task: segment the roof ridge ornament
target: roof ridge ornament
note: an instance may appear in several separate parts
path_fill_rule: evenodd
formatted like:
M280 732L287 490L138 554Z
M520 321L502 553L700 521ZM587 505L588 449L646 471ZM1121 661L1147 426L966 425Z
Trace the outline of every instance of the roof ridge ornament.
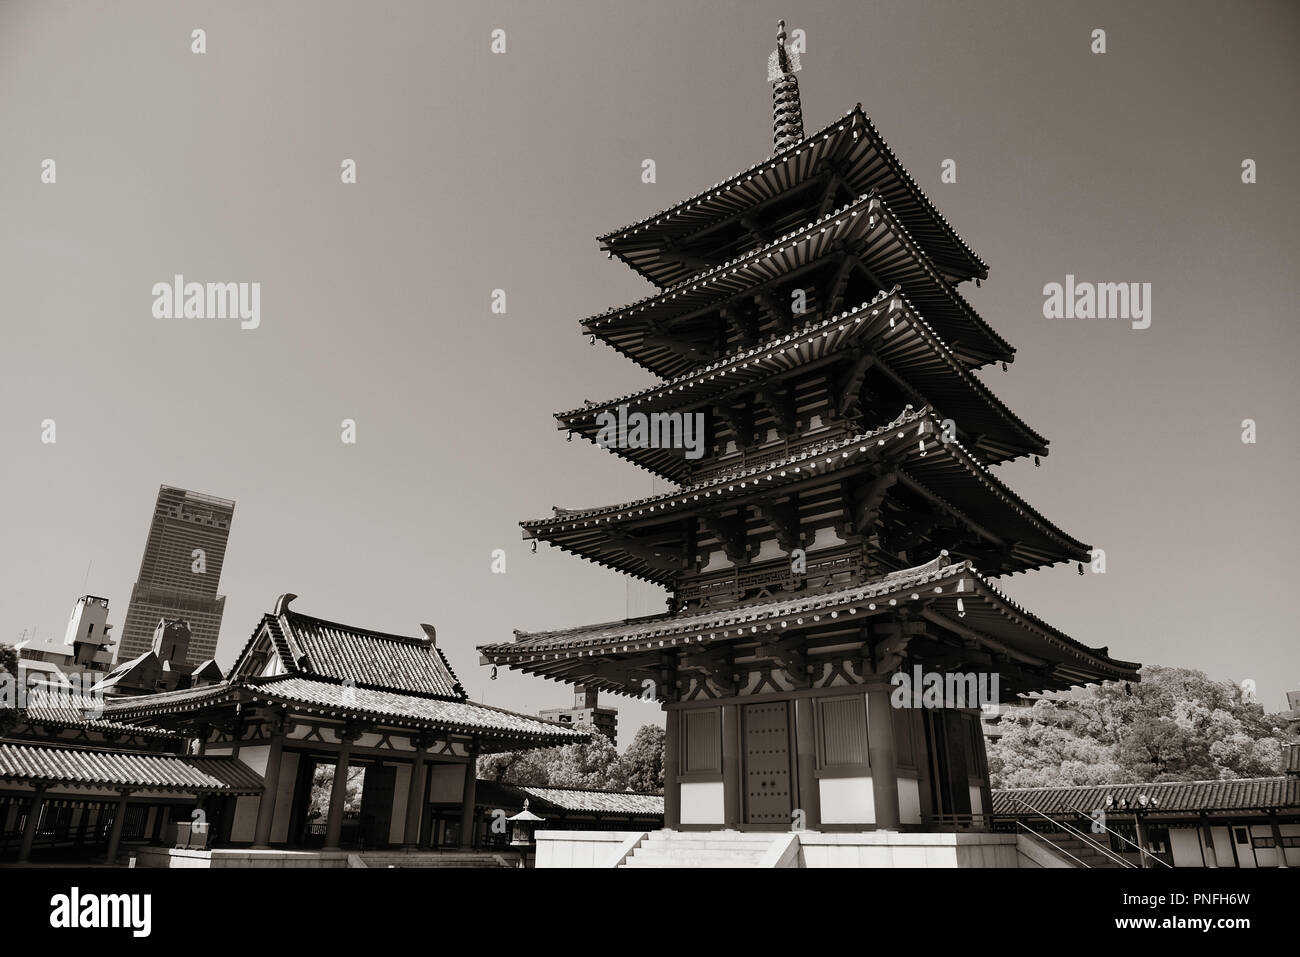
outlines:
M774 151L778 153L788 149L803 140L804 134L800 92L795 74L802 68L797 51L786 47L787 37L784 18L778 22L777 48L768 57L768 80L772 85L773 107L773 135Z

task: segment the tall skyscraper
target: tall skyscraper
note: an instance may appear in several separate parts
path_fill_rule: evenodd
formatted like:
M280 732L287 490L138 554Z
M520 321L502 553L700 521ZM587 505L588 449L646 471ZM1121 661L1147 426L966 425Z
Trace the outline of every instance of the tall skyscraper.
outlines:
M150 650L159 619L182 619L190 623L192 639L187 660L195 664L215 657L225 599L217 594L235 502L168 486L160 487L137 582L133 588L122 632L117 661L126 662Z

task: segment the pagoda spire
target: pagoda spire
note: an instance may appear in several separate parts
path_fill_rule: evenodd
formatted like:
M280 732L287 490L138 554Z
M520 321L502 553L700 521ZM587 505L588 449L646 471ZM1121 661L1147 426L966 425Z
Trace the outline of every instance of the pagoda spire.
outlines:
M778 25L777 47L768 57L768 81L772 84L773 96L773 128L774 150L780 152L800 142L804 137L800 92L795 74L801 69L798 53L786 48L787 32L783 18Z

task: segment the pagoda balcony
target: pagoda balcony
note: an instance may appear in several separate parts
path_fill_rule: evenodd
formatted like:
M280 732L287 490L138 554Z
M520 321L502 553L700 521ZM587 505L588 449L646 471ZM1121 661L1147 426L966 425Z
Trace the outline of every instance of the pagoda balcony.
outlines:
M787 557L701 575L684 581L674 593L675 603L692 611L737 605L744 602L768 599L781 593L801 592L810 594L846 586L865 577L866 564L861 545L849 545L824 550L808 555L805 570L800 573L795 572L791 560Z

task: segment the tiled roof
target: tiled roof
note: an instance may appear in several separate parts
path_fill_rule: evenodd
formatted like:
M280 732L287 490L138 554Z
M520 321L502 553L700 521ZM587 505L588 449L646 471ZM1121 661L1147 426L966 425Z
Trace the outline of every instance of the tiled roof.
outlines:
M286 636L297 653L294 669L304 674L355 682L359 685L428 694L464 700L466 696L441 651L426 638L414 638L378 632L324 620L287 610L279 621L287 625Z
M57 748L0 742L0 780L12 782L78 785L187 792L212 792L230 794L259 794L263 789L262 779L240 760L227 757L193 757L71 748Z
M987 277L987 267L964 243L902 165L859 104L841 118L796 144L669 208L598 238L602 245L660 286L679 280L686 270L674 268L655 253L667 238L686 233L739 214L816 176L824 161L837 161L848 175L849 186L860 191L877 187L899 211L901 217L935 257L941 258L964 277Z
M182 736L174 732L146 726L130 725L103 718L107 703L104 698L77 694L35 690L28 693L27 703L23 711L25 718L32 723L100 731L157 737L178 738Z
M737 389L752 388L775 374L826 358L855 344L869 344L873 353L940 407L962 411L962 428L1006 442L991 459L998 462L1026 452L1046 454L1048 442L1030 428L965 367L896 285L867 303L723 357L691 371L619 398L556 414L559 428L573 430L594 442L601 431L603 413L616 413L622 405L633 411L691 408ZM611 450L675 481L681 481L689 465L681 450L632 448L619 442Z
M1055 676L1065 685L1105 679L1136 680L1138 664L1109 658L1107 648L1091 648L1063 634L1014 602L966 562L947 564L946 554L927 564L893 573L863 584L781 600L759 602L700 613L665 615L548 632L516 633L516 640L479 647L486 661L558 678L568 668L578 668L584 656L652 654L693 645L743 639L809 626L823 616L869 619L880 608L905 607L924 598L928 605L925 614L950 623L962 618L964 626L1020 651L1053 661Z
M1018 802L1023 801L1044 814L1068 814L1078 810L1087 813L1104 807L1117 813L1142 808L1140 799L1144 794L1148 800L1148 812L1155 813L1242 810L1281 808L1300 810L1300 778L1284 777L1246 779L1043 788L997 789L992 790L993 814L1010 816L1023 815L1031 816L1035 813ZM1107 798L1113 799L1109 808Z
M532 799L539 799L567 811L640 815L660 817L664 816L664 797L660 794L652 794L552 787L519 786L518 790L525 793Z
M796 272L830 254L843 244L852 250L861 249L870 267L889 285L900 280L912 301L919 304L929 324L943 330L946 343L953 349L970 350L969 361L978 366L997 359L1009 362L1015 351L940 274L879 195L866 194L766 244L688 278L657 293L580 321L586 332L600 337L657 375L676 375L691 364L686 360L672 360L644 350L641 334L657 320L668 320L693 311L718 307L729 299Z
M596 562L665 585L676 573L671 569L653 568L643 555L621 556L617 536L626 522L645 523L646 519L659 519L661 526L677 516L751 495L761 486L770 493L839 471L863 467L888 454L896 460L902 473L969 526L992 525L1009 540L1004 570L1027 570L1065 560L1089 560L1089 546L1058 528L1011 489L958 440L943 441L943 424L929 408L914 411L909 407L890 424L857 435L832 434L817 444L796 448L771 460L744 461L678 490L628 502L582 509L555 508L553 517L523 522L524 538L539 538Z
M270 678L218 684L207 688L122 699L110 703L110 713L127 717L146 717L180 712L218 703L222 699L286 704L309 712L316 709L337 716L381 720L404 726L427 727L543 745L577 743L588 739L587 733L481 704L382 690L299 676L287 675Z
M591 789L513 785L480 779L477 786L476 805L483 806L521 807L525 797L530 801L530 810L544 814L551 809L572 813L655 818L662 818L664 814L664 795Z

